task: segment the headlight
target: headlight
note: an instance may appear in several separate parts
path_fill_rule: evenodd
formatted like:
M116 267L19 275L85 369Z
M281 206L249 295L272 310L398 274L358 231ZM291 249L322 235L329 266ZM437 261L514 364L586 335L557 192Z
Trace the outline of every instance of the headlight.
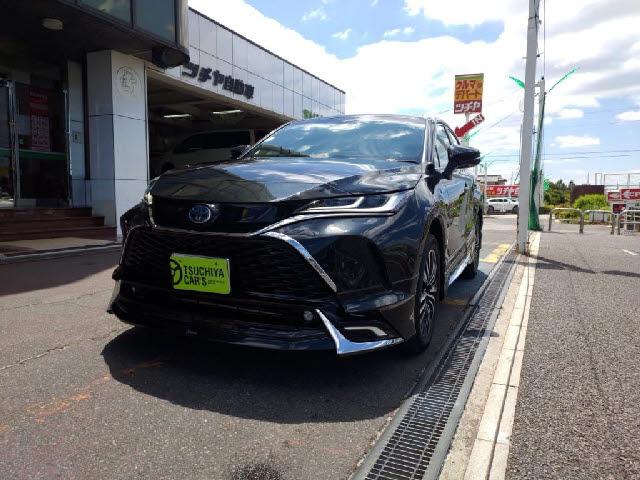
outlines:
M396 213L408 200L413 195L413 190L409 190L395 193L344 197L321 199L312 202L296 213L307 214L315 213L320 214L367 214L390 215Z
M145 190L143 197L143 202L148 205L152 205L153 200L153 196L150 192L156 182L158 178L159 177L154 177L156 178L151 179L146 189Z

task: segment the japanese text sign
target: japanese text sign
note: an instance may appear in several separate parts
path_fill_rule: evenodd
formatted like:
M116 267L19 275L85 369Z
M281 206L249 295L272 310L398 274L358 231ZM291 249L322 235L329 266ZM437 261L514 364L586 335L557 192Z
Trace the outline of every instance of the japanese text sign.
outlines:
M470 74L468 75L455 75L455 81L454 104L454 113L482 113L482 105L484 74Z

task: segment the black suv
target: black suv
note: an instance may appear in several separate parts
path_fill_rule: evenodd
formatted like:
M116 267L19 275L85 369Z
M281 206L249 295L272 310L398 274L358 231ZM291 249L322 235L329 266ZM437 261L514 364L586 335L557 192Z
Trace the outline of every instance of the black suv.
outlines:
M481 198L472 173L466 169L480 162L479 150L462 146L449 127L439 120L395 115L356 115L292 122L274 131L253 147L235 150L234 160L170 171L151 182L142 202L123 215L120 226L125 240L120 264L113 274L116 284L109 311L127 322L230 343L286 350L332 349L340 355L373 350L404 342L414 351L424 350L431 339L439 301L456 277L474 277L478 268L482 220Z

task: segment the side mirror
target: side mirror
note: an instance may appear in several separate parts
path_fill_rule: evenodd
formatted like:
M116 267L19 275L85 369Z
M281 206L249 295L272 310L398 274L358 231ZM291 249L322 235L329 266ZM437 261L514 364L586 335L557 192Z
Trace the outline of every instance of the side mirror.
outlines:
M449 161L443 175L449 180L454 170L467 168L475 166L479 164L481 160L481 155L478 149L471 147L456 145L451 145L448 150Z
M230 150L230 155L233 160L237 159L251 146L249 145L241 145L233 147Z

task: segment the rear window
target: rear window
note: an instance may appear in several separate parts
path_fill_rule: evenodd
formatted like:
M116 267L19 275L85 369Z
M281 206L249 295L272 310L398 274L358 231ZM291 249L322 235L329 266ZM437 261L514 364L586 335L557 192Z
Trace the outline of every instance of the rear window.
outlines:
M187 138L174 149L174 153L179 154L188 153L200 150L212 149L231 148L240 145L250 145L250 133L247 131L239 131L237 132L214 132L197 134Z

